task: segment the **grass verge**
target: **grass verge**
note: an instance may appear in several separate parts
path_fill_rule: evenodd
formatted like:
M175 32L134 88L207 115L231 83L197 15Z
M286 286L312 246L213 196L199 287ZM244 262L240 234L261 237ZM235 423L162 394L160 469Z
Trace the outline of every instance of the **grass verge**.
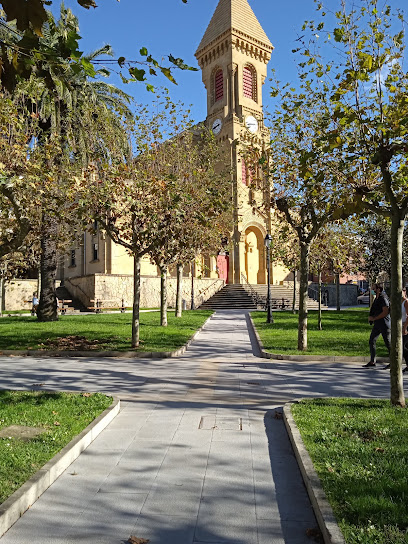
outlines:
M336 399L308 399L292 406L292 413L337 519L347 544L406 544L408 540L408 455L408 413L406 409L391 406L388 400Z
M368 342L371 330L368 320L368 311L365 307L361 309L355 309L336 311L324 311L322 317L323 330L317 330L317 311L309 311L308 318L308 348L306 352L297 350L298 315L287 312L274 312L274 324L266 324L266 312L252 312L251 315L264 347L265 351L273 353L342 356L369 356ZM381 337L377 343L377 355L385 358L388 354Z
M0 320L0 350L9 349L13 350L40 349L50 350L61 349L82 349L127 351L131 349L131 314L97 314L81 316L61 316L57 322L39 323L35 317L6 317ZM160 327L160 315L156 312L141 313L140 317L141 335L140 333L141 344L137 351L149 352L173 351L183 346L213 312L201 310L183 312L183 316L179 319L168 313L168 327ZM82 347L80 342L63 343L58 339L79 337L83 338Z
M0 391L0 431L7 427L15 425L39 428L41 434L29 440L14 437L6 435L0 438L0 504L4 501L48 461L55 455L112 403L112 398L99 393L91 394L80 394L64 393Z

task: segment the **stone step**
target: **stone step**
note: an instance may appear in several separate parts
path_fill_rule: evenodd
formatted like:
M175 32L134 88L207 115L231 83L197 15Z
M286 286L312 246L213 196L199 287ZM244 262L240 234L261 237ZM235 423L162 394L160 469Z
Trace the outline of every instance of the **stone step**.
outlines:
M56 296L60 301L65 300L71 300L71 302L65 303L64 301L64 306L67 306L64 313L79 313L83 312L87 310L83 304L79 300L74 298L64 286L59 286L56 290Z
M228 284L200 306L203 309L225 309L242 308L254 310L265 305L267 296L267 285L255 285L247 286L239 284ZM286 309L291 309L293 297L293 289L289 287L279 286L270 286L271 290L271 298L273 302L273 309L278 309L280 301L283 297L288 305ZM318 303L309 297L308 302L308 309L318 309ZM258 297L258 307L251 295L251 291L256 293ZM298 309L298 289L295 308Z

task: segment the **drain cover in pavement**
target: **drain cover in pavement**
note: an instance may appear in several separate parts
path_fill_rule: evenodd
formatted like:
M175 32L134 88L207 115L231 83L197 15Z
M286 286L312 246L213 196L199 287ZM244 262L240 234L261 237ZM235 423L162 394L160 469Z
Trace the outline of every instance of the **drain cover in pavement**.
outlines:
M242 419L234 416L209 416L202 416L199 425L199 429L208 430L214 429L223 430L235 430L242 431Z
M0 438L8 438L8 437L21 439L22 440L29 440L45 432L44 428L33 427L16 425L11 425L0 430Z

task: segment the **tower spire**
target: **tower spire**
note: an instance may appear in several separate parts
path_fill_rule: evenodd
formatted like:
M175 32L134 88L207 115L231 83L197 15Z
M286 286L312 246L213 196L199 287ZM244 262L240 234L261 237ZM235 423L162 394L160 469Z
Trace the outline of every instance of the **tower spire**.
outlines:
M230 32L243 39L252 42L256 45L271 51L273 47L247 0L219 0L217 7L196 52L196 57L199 57L201 52L225 33Z

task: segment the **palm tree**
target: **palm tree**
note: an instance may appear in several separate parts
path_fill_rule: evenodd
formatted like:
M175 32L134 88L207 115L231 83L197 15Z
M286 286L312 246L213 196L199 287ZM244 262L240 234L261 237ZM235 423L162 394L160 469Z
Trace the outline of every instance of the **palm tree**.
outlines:
M57 268L57 244L61 223L61 211L66 209L66 189L70 181L65 172L69 174L70 165L74 162L84 169L97 158L111 160L113 156L117 159L125 159L128 147L128 141L124 123L132 117L129 108L130 97L125 93L114 86L95 78L108 75L106 70L94 70L91 62L101 55L113 55L110 46L106 46L83 58L79 64L65 56L65 49L69 47L69 42L78 38L78 21L71 11L62 5L60 19L56 22L51 14L43 30L44 37L40 39L43 59L36 71L27 82L21 84L18 92L24 94L32 115L37 115L40 128L38 145L47 145L59 152L53 153L47 167L56 173L57 182L47 187L47 201L42 211L41 264L41 295L37 314L40 321L53 321L58 319L55 289L55 283Z

